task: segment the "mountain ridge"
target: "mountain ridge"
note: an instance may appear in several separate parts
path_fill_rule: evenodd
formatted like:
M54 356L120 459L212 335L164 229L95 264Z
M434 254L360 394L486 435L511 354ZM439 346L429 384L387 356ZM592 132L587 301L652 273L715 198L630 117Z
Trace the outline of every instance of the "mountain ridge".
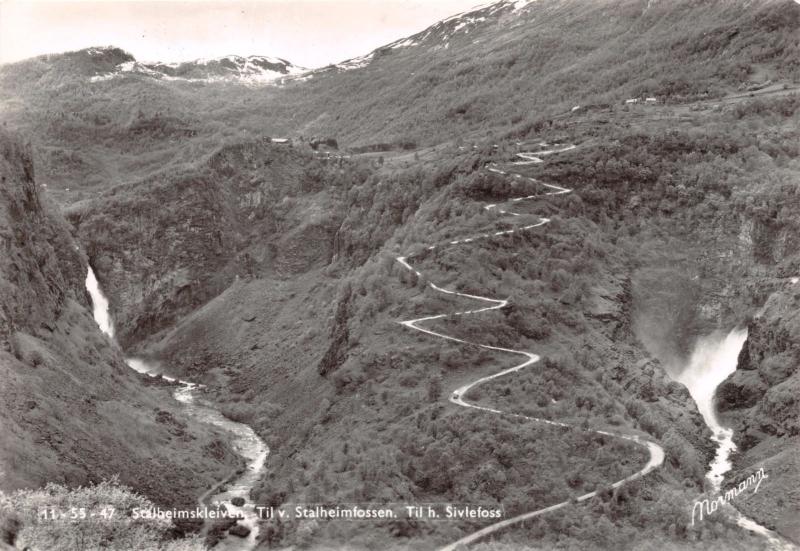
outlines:
M307 69L296 66L284 59L258 55L241 56L237 55L228 55L217 58L199 59L183 62L146 62L130 61L117 65L114 71L93 76L90 82L97 82L127 75L136 75L147 76L158 79L192 82L236 82L253 85L273 83L283 78L305 74Z
M261 55L227 55L214 58L200 58L183 62L139 61L130 53L116 46L94 46L57 54L44 54L27 59L0 65L6 71L12 74L27 66L40 64L40 70L54 69L61 74L71 70L75 74L88 76L90 82L101 82L115 78L133 75L158 79L199 83L204 82L240 82L244 84L264 84L271 83L281 78L303 74L308 70L281 58Z

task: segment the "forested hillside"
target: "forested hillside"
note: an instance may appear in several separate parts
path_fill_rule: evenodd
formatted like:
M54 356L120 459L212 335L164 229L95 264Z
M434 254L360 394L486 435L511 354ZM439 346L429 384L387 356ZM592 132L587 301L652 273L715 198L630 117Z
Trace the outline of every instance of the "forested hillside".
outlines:
M736 370L716 396L740 448L729 482L766 465L770 477L757 497L735 504L755 520L796 541L797 444L795 278L800 277L800 98L800 4L786 0L692 2L541 0L499 3L453 18L359 58L265 87L170 80L130 71L99 79L133 58L117 48L96 48L0 66L0 101L8 127L31 136L33 153L7 145L6 278L0 333L6 340L9 443L9 488L40 486L49 477L73 486L120 471L122 481L156 501L190 499L235 461L218 433L182 420L159 384L147 389L122 363L121 352L99 334L87 310L82 279L90 262L107 294L125 352L158 361L172 373L207 385L204 396L230 418L249 425L269 444L271 456L250 497L260 506L306 503L469 503L503 508L507 517L571 499L570 506L498 533L485 549L760 549L766 542L722 514L690 526L692 502L710 489L705 477L716 447L686 387L676 381L700 336L746 326L750 335ZM258 548L434 549L487 525L486 521L355 523L271 520L261 529ZM464 343L535 352L541 361L477 387L465 397L486 410L468 410L449 400L454 389L514 365L513 356ZM647 448L596 430L632 435L663 448L666 460L647 477L610 488L648 463ZM432 338L399 322L451 312L425 326L464 342ZM509 302L476 315L462 315L487 303L440 289ZM44 428L44 418L63 418L63 432ZM44 203L55 196L67 221ZM152 447L158 475L141 450ZM397 260L410 257L420 276ZM569 425L537 424L521 415ZM80 416L61 408L80 403ZM117 445L126 453L103 455Z
M687 530L682 505L700 492L710 443L683 387L665 376L678 373L698 335L745 321L797 265L795 188L791 182L797 166L797 98L774 98L699 110L639 107L610 116L605 112L578 115L518 145L512 140L472 152L454 145L423 153L413 165L402 169L406 155L390 157L365 180L346 183L342 203L347 216L333 239L337 253L325 269L312 269L287 282L264 273L235 285L184 320L151 350L188 374L214 380L229 414L252 424L274 444L274 468L255 497L263 504L317 500L350 501L457 500L471 494L518 512L580 492L621 473L576 463L588 447L599 446L591 457L604 457L615 443L568 441L571 451L539 448L528 442L551 441L536 426L511 426L440 405L449 390L470 379L508 366L508 358L428 340L398 330L396 320L476 306L463 299L444 300L397 264L394 255L419 253L418 267L438 285L468 293L512 298L512 306L501 312L437 322L431 329L492 345L534 350L547 356L542 366L487 386L476 398L484 405L580 425L639 428L665 444L669 464L657 480L634 484L625 492L626 513L595 510L576 524L610 523L607 540L591 530L560 538L575 545L620 545L658 533L680 547L732 547L739 536L729 528ZM517 182L486 170L487 166L509 167L517 150L552 136L578 143L576 150L518 170L574 190L572 195L513 204L522 219L492 214L483 205L537 192L537 184ZM387 532L409 546L455 536L444 527L389 525L359 532L359 545L369 549ZM271 528L271 542L344 541L355 535L334 525L283 524ZM424 246L536 222L541 215L552 219L546 230L433 253ZM508 536L514 541L542 541L566 531L565 524L543 519L535 528ZM797 471L783 468L772 491L792 486ZM531 461L511 460L521 446ZM739 472L751 472L755 463L749 461Z

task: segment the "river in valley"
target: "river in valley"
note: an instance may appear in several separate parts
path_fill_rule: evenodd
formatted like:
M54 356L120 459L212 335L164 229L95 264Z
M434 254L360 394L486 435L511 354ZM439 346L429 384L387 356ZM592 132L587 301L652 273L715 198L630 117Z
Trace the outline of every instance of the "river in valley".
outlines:
M229 535L214 547L214 551L249 551L255 547L259 529L258 516L248 495L263 471L269 450L266 444L250 426L230 420L224 416L208 402L200 399L201 385L167 375L159 363L138 358L126 358L126 363L135 371L153 376L161 375L165 379L180 385L173 394L176 400L182 403L187 414L197 420L222 428L233 435L232 443L237 453L246 460L246 467L244 471L233 476L203 500L205 505L222 504L231 515L242 517L237 523L251 530L245 538ZM114 336L113 321L109 312L109 302L103 294L93 271L90 266L86 281L86 287L92 299L94 319L102 331L113 340ZM230 501L237 497L246 500L243 506L235 506Z
M738 356L747 338L747 329L735 329L726 335L714 334L698 339L688 365L676 379L688 388L706 424L712 432L712 439L716 444L716 454L709 467L706 477L710 481L711 489L708 497L716 497L722 488L725 476L732 468L731 455L737 448L733 440L734 431L719 422L714 405L714 395L717 388L736 369ZM746 517L732 507L726 507L731 513L741 527L766 537L770 549L777 551L794 550L796 547L765 527Z

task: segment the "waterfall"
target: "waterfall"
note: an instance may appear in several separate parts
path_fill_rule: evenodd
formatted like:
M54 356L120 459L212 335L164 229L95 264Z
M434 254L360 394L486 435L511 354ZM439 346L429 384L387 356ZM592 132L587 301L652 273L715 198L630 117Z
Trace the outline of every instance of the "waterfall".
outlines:
M725 475L732 467L729 457L736 448L733 438L733 431L719 423L714 406L714 394L716 389L736 368L738 356L747 337L747 329L735 329L723 338L713 335L699 339L693 352L688 366L678 378L688 389L707 425L713 433L712 439L718 444L716 455L710 466L707 476L715 491L719 490Z
M214 425L231 433L233 446L248 464L244 471L229 479L225 485L218 485L217 491L206 498L206 503L225 502L225 507L232 515L241 517L237 524L249 528L249 534L244 538L228 537L223 539L215 546L215 550L224 551L247 551L255 548L258 540L260 515L255 511L254 504L250 498L250 492L262 475L269 452L269 448L250 426L229 420L213 407L195 400L194 392L203 386L192 382L167 376L163 372L159 362L130 357L124 360L131 369L154 377L159 375L168 381L181 384L173 394L176 400L183 404L187 414L200 422ZM94 319L101 331L113 339L114 335L113 321L109 312L109 302L102 292L93 270L90 265L86 279L86 288L92 299ZM230 500L240 497L246 501L246 506L234 506Z
M91 266L89 265L85 285L92 299L93 315L95 321L103 333L107 334L110 338L114 338L114 328L112 319L109 310L109 301L103 294L100 288L94 272Z
M726 474L732 467L730 456L737 448L733 440L733 430L720 425L714 406L714 396L716 389L736 368L739 354L747 338L747 329L734 329L723 338L718 334L705 337L698 340L687 367L676 379L687 387L705 422L713 434L711 438L717 445L717 450L706 475L712 486L712 494L719 494ZM775 533L735 510L734 514L737 524L742 528L761 535L767 539L769 549L777 551L792 550L794 546Z

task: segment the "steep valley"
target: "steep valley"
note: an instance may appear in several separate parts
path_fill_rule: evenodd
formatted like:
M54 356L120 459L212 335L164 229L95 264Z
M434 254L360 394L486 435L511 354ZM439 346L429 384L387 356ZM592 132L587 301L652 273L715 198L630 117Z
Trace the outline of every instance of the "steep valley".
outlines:
M719 210L714 206L726 197L767 210L779 197L764 179L751 186L752 170L732 170L725 189L683 199L683 183L713 167L735 162L742 145L712 144L705 158L692 157L700 147L683 144L670 157L663 154L664 143L721 139L673 130L661 136L657 127L632 137L626 127L634 115L621 114L615 130L603 128L607 144L636 139L645 144L634 159L620 147L597 145L591 130L576 138L581 148L528 171L575 185L577 198L561 205L544 198L534 208L557 218L546 235L533 235L482 245L477 263L466 249L422 257L426 272L441 273L445 282L470 292L512 296L514 306L505 314L482 318L479 324L454 319L443 328L469 339L488 323L501 346L532 338L530 346L549 358L545 372L519 374L483 398L488 403L598 426L630 425L670 443L664 481L684 497L670 496L664 503L691 503L703 490L704 467L714 454L713 443L685 388L668 378L679 374L699 336L747 322L796 260L797 249L788 241L777 255L758 248L776 241L758 236L767 229L791 240L791 219L761 222L758 208ZM468 154L451 147L452 160L424 158L423 165L450 165L411 199L419 204L412 219L399 211L389 227L391 238L361 265L362 252L346 244L375 226L372 211L388 213L398 186L375 187L376 180L392 177L367 160L341 161L342 170L375 174L348 182L343 189L341 205L354 200L366 212L354 219L351 207L344 207L348 220L326 236L335 255L288 278L276 276L267 262L176 324L141 341L140 348L178 371L208 382L225 414L253 425L274 450L269 473L254 497L263 504L330 499L351 500L458 499L457 479L434 477L437 461L425 467L392 459L419 454L402 443L413 434L436 435L468 422L474 441L492 442L499 427L480 423L431 400L481 373L492 373L505 359L428 342L398 332L397 320L436 310L441 301L397 269L390 260L394 251L480 232L483 227L506 223L485 214L475 199L499 199L515 189L489 173L473 174L469 167L502 160L515 146L502 143L499 151ZM648 164L648 147L665 163L677 195L648 188L643 178L615 188L620 167L597 162L614 150L630 164L624 168L633 175L637 163ZM452 538L444 529L413 525L402 529L390 525L373 533L360 529L358 543L368 549L382 529L401 537L399 546ZM536 455L537 480L553 480L535 495L546 502L560 495L543 456ZM720 534L675 532L683 546L696 539L727 546L735 529L729 526ZM272 542L294 542L312 528L284 524L266 530ZM354 534L334 527L314 527L312 541L353 541ZM686 508L677 507L655 524L666 532L683 524ZM641 481L626 500L653 500L653 482ZM778 487L789 487L798 474L787 466L774 470ZM398 475L388 481L356 466L372 464ZM455 442L440 452L443 461L468 453ZM567 488L587 488L607 477L591 475ZM562 402L565 383L576 400L552 409L548 401ZM480 461L459 466L460 473L492 468ZM559 531L552 521L541 521L537 534ZM739 472L751 472L756 462L737 458ZM732 113L708 111L698 116L727 120ZM782 498L788 511L797 506L788 494ZM488 500L507 495L496 489L485 494ZM634 209L614 210L619 202L637 205ZM407 182L401 169L390 182ZM776 449L791 450L791 442L781 441ZM588 117L579 123L581 129L594 124ZM517 476L532 480L520 466ZM726 140L738 144L735 132ZM586 470L575 464L566 471Z
M16 138L5 133L0 136L3 184L0 208L5 251L1 272L3 289L0 361L3 371L1 414L3 436L1 485L4 492L56 483L72 486L89 485L117 476L120 483L145 494L162 506L190 506L210 485L238 466L238 458L228 444L228 434L188 420L168 397L170 388L146 383L125 366L120 350L100 332L93 320L84 286L87 264L85 254L73 237L67 223L36 185L30 149L20 146ZM180 530L197 530L191 523L181 523Z
M500 1L353 60L259 88L230 81L189 82L152 76L119 48L95 48L0 66L0 105L6 127L31 138L31 149L3 130L0 229L6 253L0 258L1 490L35 489L55 481L71 488L114 478L159 505L191 508L199 496L243 466L228 432L197 421L172 396L176 386L127 369L124 358L134 356L205 387L202 397L229 419L250 426L271 449L263 475L257 474L249 500L262 507L302 504L469 504L502 508L504 518L566 504L470 545L469 549L775 550L770 540L740 527L731 511L693 522L693 502L718 490L706 477L718 447L686 386L694 352L720 335L748 331L734 370L712 395L717 415L736 445L723 490L763 468L769 476L758 492L731 504L793 545L800 544L797 381L800 289L800 65L800 4L780 0L691 2L541 0L532 3ZM403 519L357 522L270 518L259 529L256 549L438 549L491 524L488 520L430 521ZM89 265L109 299L119 346L96 329L83 285ZM452 392L519 363L507 350L531 351L539 360L457 396ZM199 523L182 523L161 539L199 530ZM663 450L663 462L646 469L655 448ZM402 321L423 319L427 333Z
M128 347L171 324L226 289L239 277L268 276L285 279L314 266L325 266L333 255L331 243L342 216L336 195L336 169L332 163L286 146L250 142L227 146L203 161L197 168L177 175L167 172L130 186L112 188L94 199L71 206L67 213L104 287L115 299L111 305L122 345Z

